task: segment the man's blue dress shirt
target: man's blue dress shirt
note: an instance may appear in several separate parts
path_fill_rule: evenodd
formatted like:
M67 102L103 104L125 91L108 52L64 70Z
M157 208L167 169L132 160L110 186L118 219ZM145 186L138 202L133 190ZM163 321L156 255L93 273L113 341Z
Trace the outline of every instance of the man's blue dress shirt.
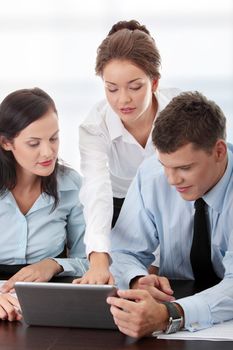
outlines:
M147 268L153 260L153 253L160 244L160 275L173 279L194 279L190 259L190 252L193 235L194 201L184 201L175 188L169 185L163 171L158 169L158 161L155 155L145 161L140 168L128 192L120 215L115 227L112 231L111 236L112 250L111 254L113 261L111 269L120 288L128 288L130 282L134 277L148 274ZM228 164L224 175L221 179L203 198L208 206L209 222L212 245L212 262L217 275L224 279L217 285L196 295L180 299L177 301L185 311L185 327L191 331L201 329L226 320L233 319L233 153L228 149Z

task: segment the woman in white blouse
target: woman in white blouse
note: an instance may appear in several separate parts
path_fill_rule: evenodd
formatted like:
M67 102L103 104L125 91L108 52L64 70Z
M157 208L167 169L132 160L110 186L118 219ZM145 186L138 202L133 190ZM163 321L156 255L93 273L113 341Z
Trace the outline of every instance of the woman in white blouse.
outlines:
M84 179L80 194L80 199L84 206L84 214L86 225L85 241L90 262L90 269L82 278L74 281L78 283L113 283L113 277L109 270L109 253L110 249L109 234L116 221L128 189L134 177L139 166L144 159L154 154L154 150L151 139L151 133L154 120L158 114L179 91L175 89L158 90L160 75L159 71L160 65L160 55L154 40L145 26L140 25L136 20L117 22L98 48L96 63L96 74L102 78L105 86L106 100L99 102L91 111L80 127L80 139L81 169Z

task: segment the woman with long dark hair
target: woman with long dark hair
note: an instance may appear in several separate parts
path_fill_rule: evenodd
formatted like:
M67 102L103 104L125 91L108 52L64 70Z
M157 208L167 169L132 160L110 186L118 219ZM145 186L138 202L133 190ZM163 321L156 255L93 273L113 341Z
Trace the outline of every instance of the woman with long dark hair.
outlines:
M47 281L56 275L83 275L87 268L83 238L85 227L83 216L82 207L79 201L79 192L81 184L80 176L73 170L59 163L58 159L59 137L59 131L57 111L54 102L50 96L39 88L18 90L8 95L2 102L0 106L0 225L1 229L0 242L0 275L10 279L2 286L1 291L5 293L0 295L0 318L6 318L10 320L20 317L13 306L14 302L17 303L8 292L12 289L16 281Z

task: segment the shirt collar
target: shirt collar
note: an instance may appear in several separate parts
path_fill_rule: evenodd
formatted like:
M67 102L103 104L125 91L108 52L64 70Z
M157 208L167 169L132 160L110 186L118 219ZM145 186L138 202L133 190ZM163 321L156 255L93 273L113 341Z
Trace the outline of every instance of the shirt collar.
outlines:
M233 157L232 153L229 149L228 152L228 162L226 170L224 174L217 184L205 195L203 197L206 203L216 211L220 213L221 213L224 203L224 196L225 198L227 188L229 184L229 181L231 181L233 166Z
M124 130L125 129L120 119L116 113L114 112L110 106L107 106L106 117L106 122L109 133L111 140L112 141L117 138L124 135Z
M78 192L78 185L77 181L79 181L76 174L73 170L66 167L64 171L65 172L59 171L58 170L57 180L58 188L58 192L77 190ZM50 196L44 193L42 193L37 199L33 205L25 216L29 215L30 214L34 211L46 206L50 205L54 203L54 199ZM14 197L10 191L7 191L2 198L2 199L6 203L12 205L17 208L19 208L18 207L14 198ZM81 179L80 177L80 182L79 187L81 187Z
M58 187L58 191L68 191L78 189L77 181L77 174L73 169L66 167L65 167L64 171L60 170L62 171L58 172L57 179ZM81 176L80 178L80 188L81 186Z
M59 198L61 196L61 192L78 190L77 176L74 170L65 167L64 172L62 170L57 172L57 184L58 194ZM34 211L38 210L41 208L55 204L54 203L54 199L50 196L43 192L26 215L30 214ZM81 185L81 180L80 182L80 187Z
M128 137L128 133L121 121L119 117L112 109L108 104L106 112L106 122L110 136L110 137L112 141L117 138L121 136L126 136L127 133L127 139ZM162 95L158 89L155 93L155 96L158 103L158 108L155 118L159 113L160 111L164 109L169 102L171 100L163 94ZM151 133L150 136L151 138Z

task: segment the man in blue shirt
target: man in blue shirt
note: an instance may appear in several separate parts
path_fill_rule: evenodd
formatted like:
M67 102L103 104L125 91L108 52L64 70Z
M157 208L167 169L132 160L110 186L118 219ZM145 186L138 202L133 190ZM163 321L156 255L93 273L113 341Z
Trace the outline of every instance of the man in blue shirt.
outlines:
M135 337L139 337L154 331L164 331L170 333L183 328L193 331L209 327L216 323L233 319L233 227L232 223L233 203L233 151L225 143L225 118L220 108L197 92L195 93L184 93L174 98L156 120L152 137L158 157L154 156L146 160L140 168L129 190L120 216L112 234L112 271L120 288L124 289L130 286L132 290L118 290L119 298L110 297L108 299L115 322L123 333ZM211 261L213 272L221 282L194 295L174 301L168 279L194 279L194 273L191 263L190 255L193 239L194 217L194 201L201 198L205 201L211 245ZM160 244L160 276L148 275L147 269L153 260L153 252ZM159 160L165 171L158 171L156 165Z

